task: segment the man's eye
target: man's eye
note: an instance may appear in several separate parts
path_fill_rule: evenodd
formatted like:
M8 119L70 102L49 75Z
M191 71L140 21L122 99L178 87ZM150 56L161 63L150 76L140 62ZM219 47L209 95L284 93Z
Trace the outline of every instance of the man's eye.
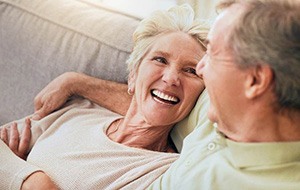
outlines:
M190 73L196 75L197 75L196 72L197 71L193 68L185 68L184 70L185 72Z
M167 60L165 58L161 57L154 57L153 60L154 60L161 63L166 64L167 62Z

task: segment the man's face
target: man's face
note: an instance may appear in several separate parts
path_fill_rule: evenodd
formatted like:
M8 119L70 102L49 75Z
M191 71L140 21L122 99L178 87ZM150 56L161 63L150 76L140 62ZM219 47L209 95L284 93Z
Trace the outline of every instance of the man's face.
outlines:
M226 39L232 28L238 16L237 12L240 12L241 6L233 5L225 10L219 16L208 34L207 54L203 58L197 65L197 74L203 77L211 102L208 114L209 119L214 122L218 123L218 129L225 134L228 130L232 130L232 125L241 110L244 99L244 92L243 87L245 76L245 72L239 68L234 62L233 55L228 46L228 42Z

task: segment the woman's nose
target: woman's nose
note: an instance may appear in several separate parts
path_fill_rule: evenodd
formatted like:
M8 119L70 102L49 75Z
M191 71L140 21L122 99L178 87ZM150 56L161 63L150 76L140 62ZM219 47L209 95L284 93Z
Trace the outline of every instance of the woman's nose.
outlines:
M196 74L201 78L203 78L203 69L205 65L205 62L207 58L207 57L206 53L198 63L196 67Z
M171 86L179 86L180 84L179 72L175 69L177 68L170 68L166 69L163 75L163 78L162 78L164 82Z

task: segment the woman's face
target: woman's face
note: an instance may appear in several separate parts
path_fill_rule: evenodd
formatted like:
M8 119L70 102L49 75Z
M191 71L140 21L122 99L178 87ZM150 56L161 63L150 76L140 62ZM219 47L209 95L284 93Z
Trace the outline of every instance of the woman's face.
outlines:
M183 119L192 109L199 95L204 88L203 80L197 76L195 69L197 64L201 59L204 54L204 52L200 44L192 37L182 32L174 32L159 36L143 58L137 72L133 76L132 80L129 80L129 84L133 84L135 91L134 98L137 107L137 111L148 124L161 126L173 124Z

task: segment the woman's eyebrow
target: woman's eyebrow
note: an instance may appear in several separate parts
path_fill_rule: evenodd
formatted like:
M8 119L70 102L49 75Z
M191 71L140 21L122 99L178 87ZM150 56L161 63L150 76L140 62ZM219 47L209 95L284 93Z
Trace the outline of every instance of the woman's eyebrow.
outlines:
M170 57L170 53L164 51L158 50L159 51L154 51L153 54L157 54L161 55L165 57Z

